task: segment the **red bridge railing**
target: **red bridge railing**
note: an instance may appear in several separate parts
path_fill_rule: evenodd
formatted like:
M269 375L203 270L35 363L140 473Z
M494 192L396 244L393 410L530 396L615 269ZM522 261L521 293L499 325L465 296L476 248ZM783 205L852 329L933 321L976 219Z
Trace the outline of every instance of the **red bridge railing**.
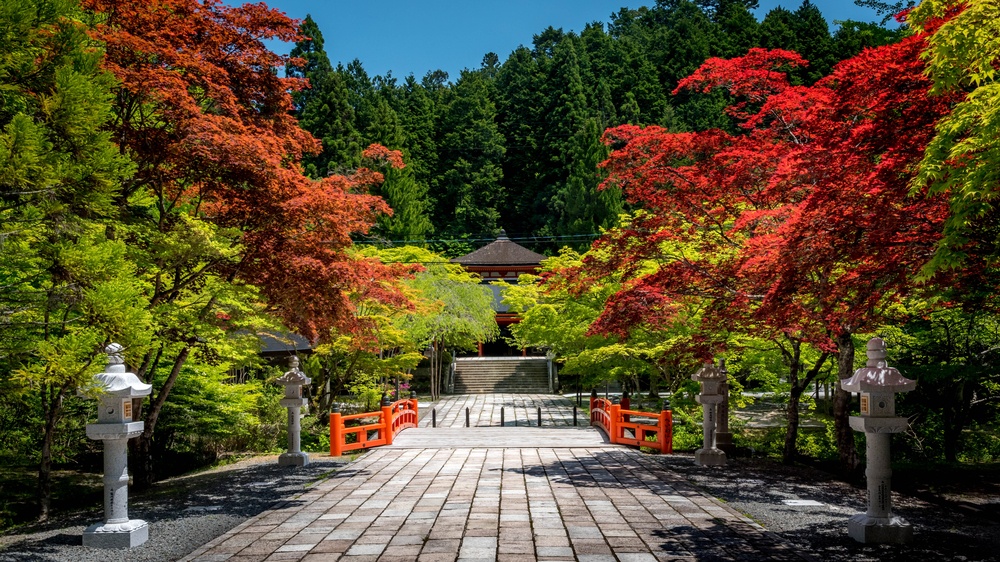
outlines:
M672 411L664 410L658 414L625 409L607 399L590 397L590 415L591 425L603 429L612 443L656 449L662 454L672 454ZM654 436L654 441L647 440L650 436Z
M417 426L418 414L417 399L403 399L382 407L380 411L363 413L343 416L338 412L330 413L330 456L341 456L344 452L392 444L394 436L404 429ZM368 421L377 420L348 427L347 423L355 420ZM351 434L356 437L348 444L348 438Z

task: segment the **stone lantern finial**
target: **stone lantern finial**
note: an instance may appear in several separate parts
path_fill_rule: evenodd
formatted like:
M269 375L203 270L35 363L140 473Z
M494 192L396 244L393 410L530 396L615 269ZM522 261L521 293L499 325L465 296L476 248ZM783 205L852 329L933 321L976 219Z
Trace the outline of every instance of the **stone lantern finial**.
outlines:
M107 367L105 372L110 373L125 373L124 359L122 354L123 346L116 343L111 343L104 349L107 356Z
M868 359L866 365L869 367L879 367L883 368L887 367L887 347L883 339L876 337L869 340L866 346L866 354Z

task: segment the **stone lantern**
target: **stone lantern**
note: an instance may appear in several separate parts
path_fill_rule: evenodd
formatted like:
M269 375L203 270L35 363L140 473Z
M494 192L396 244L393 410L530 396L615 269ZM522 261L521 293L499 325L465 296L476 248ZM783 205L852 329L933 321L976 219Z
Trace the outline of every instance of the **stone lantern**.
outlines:
M288 409L288 452L281 454L278 461L279 466L306 466L309 462L309 455L300 450L300 438L301 434L300 417L300 410L306 404L306 400L303 396L303 385L311 384L311 379L298 369L299 361L295 355L289 358L289 370L281 377L277 379L276 383L285 386L284 398L278 403Z
M734 447L732 439L733 435L729 427L729 408L728 404L729 398L728 371L725 363L725 359L719 358L718 365L722 380L720 387L720 392L722 399L718 406L717 413L716 445L720 450L730 453L734 452Z
M83 546L98 548L129 548L141 545L148 540L148 524L142 520L130 520L128 514L128 495L127 440L141 434L144 428L144 421L133 421L133 399L148 396L153 386L143 383L135 374L127 372L121 354L122 346L113 342L106 349L108 363L105 372L94 376L94 384L100 390L99 399L98 423L86 425L86 434L91 439L104 441L104 522L88 526L83 533Z
M695 452L695 464L702 466L726 466L726 456L725 452L717 448L715 432L717 407L725 398L722 393L722 385L725 381L726 373L712 363L707 363L690 378L701 383L701 393L695 398L703 407L703 422L704 446Z
M841 383L843 390L860 393L860 416L850 416L850 425L853 429L866 434L866 443L868 503L867 513L853 515L848 522L849 536L862 543L906 543L912 539L912 526L901 518L893 516L891 508L891 487L890 440L891 434L906 431L908 424L907 419L895 415L895 394L915 389L916 382L906 378L895 368L887 367L885 342L879 338L872 338L867 345L867 364Z

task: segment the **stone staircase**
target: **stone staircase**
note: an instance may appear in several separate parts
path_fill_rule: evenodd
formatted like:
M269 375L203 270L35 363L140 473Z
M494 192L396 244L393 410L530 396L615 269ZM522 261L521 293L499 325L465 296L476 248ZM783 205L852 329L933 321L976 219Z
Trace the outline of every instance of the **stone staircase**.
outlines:
M548 361L544 358L489 357L485 358L460 358L456 360L454 394L496 393L501 392L530 393L549 393Z

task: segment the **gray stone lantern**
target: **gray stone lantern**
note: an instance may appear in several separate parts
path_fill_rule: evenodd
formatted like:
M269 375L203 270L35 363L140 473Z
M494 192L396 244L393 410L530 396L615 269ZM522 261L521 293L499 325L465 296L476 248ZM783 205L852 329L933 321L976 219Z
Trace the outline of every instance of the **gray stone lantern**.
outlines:
M879 338L872 338L867 345L867 364L841 383L843 390L860 393L860 416L850 416L850 425L853 429L866 434L866 445L868 502L866 513L852 516L848 523L848 535L861 543L882 543L901 544L912 540L912 526L901 518L893 516L891 506L891 487L890 440L891 434L904 432L908 426L908 419L895 416L895 394L915 389L916 382L906 378L895 368L887 367L885 342Z
M275 381L285 387L284 397L279 401L280 405L288 409L288 451L279 456L278 462L279 466L306 466L309 462L309 455L300 450L300 439L301 435L300 414L301 408L306 405L306 400L303 396L303 385L308 385L312 381L298 368L299 360L296 356L289 357L289 371Z
M727 461L725 452L717 448L715 432L717 408L725 398L722 392L722 385L725 381L726 372L711 363L707 363L690 378L701 383L701 393L696 398L697 402L703 405L703 427L704 441L703 448L698 449L695 453L695 464L702 466L725 466Z
M83 533L83 546L98 548L129 548L141 545L148 540L148 524L142 520L130 520L128 514L128 494L127 445L128 439L138 436L144 429L144 421L133 421L133 399L148 396L153 386L144 383L133 373L127 372L121 354L122 346L113 342L105 348L109 361L104 372L94 376L94 385L99 390L98 423L86 425L86 434L91 439L103 441L104 449L104 521L87 527Z

